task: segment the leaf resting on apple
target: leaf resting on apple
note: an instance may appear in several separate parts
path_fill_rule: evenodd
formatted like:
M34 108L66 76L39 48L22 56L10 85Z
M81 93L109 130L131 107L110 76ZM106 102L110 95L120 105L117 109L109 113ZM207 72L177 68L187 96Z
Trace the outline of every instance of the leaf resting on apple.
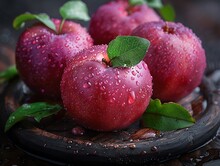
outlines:
M118 36L116 39L111 41L108 46L107 50L109 59L111 60L110 64L111 62L112 67L131 67L136 65L142 60L143 60L146 53L149 47L150 43L149 41L143 38L132 36Z
M44 13L36 14L32 14L28 12L27 12L16 17L13 21L13 26L16 30L17 29L24 27L26 21L37 20L39 21L49 28L58 33L60 33L62 30L63 25L66 19L71 19L87 21L91 19L90 18L88 14L88 10L86 4L83 2L79 0L75 0L77 1L69 1L64 4L60 8L60 15L61 15L63 19L58 32L56 29L56 27L55 25L48 15Z

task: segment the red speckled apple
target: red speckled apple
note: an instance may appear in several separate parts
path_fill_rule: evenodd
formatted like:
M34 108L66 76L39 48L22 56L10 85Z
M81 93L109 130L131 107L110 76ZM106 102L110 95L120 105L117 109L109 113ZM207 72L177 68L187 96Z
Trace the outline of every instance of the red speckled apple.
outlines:
M153 78L153 98L158 98L163 101L177 101L181 99L192 92L201 82L206 66L206 61L205 52L203 48L200 40L191 30L180 23L168 22L161 21L157 22L146 23L139 26L132 32L132 35L142 37L147 39L152 43L146 55L144 60L148 65L151 74Z
M143 61L132 67L112 67L108 65L107 45L98 45L84 50L76 55L73 60L72 63L67 66L62 77L61 86L61 94L64 105L68 112L74 119L78 123L87 128L100 131L109 131L122 129L127 127L137 120L145 111L149 103L152 92L152 78L145 62Z
M161 19L160 18L156 12L145 4L141 5L137 5L133 6L129 5L129 4L128 0L115 0L117 1L112 1L102 5L97 10L93 15L90 22L89 28L89 32L93 39L95 44L107 44L112 40L118 36L121 35L130 35L131 31L139 25L146 22L154 21L158 21Z
M57 33L49 28L42 24L36 24L31 27L26 29L20 36L16 48L16 66L22 79L27 85L32 90L41 95L53 98L60 98L60 83L62 74L68 60L72 58L75 54L81 50L89 47L93 45L93 41L90 36L87 32L85 28L78 24L71 21L65 21L65 22L60 33ZM57 19L52 19L58 31L61 21Z

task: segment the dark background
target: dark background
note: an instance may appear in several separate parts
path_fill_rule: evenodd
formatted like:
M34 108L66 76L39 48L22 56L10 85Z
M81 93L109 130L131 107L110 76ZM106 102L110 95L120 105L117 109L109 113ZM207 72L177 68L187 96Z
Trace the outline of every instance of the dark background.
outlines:
M186 26L192 29L201 40L206 52L207 59L208 65L207 70L207 74L212 71L220 68L220 4L220 0L166 0L166 2L170 2L174 7L176 11L176 22L181 22ZM10 50L9 52L13 58L13 55L17 39L19 35L23 29L19 30L14 30L12 27L12 22L14 18L18 15L28 11L32 13L48 13L52 17L56 18L60 18L59 12L59 7L67 1L64 0L0 0L0 47L3 48L8 47ZM41 161L31 157L25 153L16 148L5 136L1 130L0 135L0 166L5 165L47 165L47 163ZM90 16L92 16L92 13L102 4L109 0L84 0L87 4L90 10L89 11ZM84 26L88 26L88 22L79 22ZM0 60L3 55L0 49ZM182 165L177 160L176 162Z
M220 59L219 55L220 51L220 0L167 0L163 3L169 2L173 5L176 11L176 22L180 22L192 29L202 41L207 55L207 59L209 63L209 68L213 68L213 64L219 66L216 64ZM60 18L59 12L59 7L67 1L64 0L0 0L0 43L5 43L9 45L14 48L17 39L22 30L12 30L12 22L15 17L20 14L28 11L32 13L48 13L52 17ZM87 4L89 8L89 12L90 16L99 6L110 0L84 0ZM80 22L82 25L87 26L89 22Z

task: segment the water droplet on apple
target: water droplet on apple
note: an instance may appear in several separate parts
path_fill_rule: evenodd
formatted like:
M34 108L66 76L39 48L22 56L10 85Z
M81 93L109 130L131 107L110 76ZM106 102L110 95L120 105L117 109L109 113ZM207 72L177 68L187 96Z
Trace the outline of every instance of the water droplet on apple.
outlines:
M139 64L137 64L137 67L140 69L142 69L142 66Z
M136 82L136 85L139 86L140 86L140 84L137 80Z
M78 40L79 42L80 38L79 35L78 37L77 35L76 40Z
M88 80L89 79L86 75L86 77L84 77L84 80Z
M146 63L142 63L145 70L148 70L148 67Z
M113 97L114 98L110 99L110 103L113 103L116 99Z
M131 91L128 98L128 102L129 104L133 104L135 101L136 95L135 97L135 92L133 91Z
M136 76L137 73L134 71L132 71L132 75L135 76Z
M124 107L126 104L124 101L121 106Z
M135 80L135 76L134 78L132 75L131 80Z
M104 85L100 87L101 92L102 91L105 91L106 87Z
M121 82L121 80L119 79L116 80L116 85L119 85Z
M86 37L86 40L89 42L91 42L91 38L90 37Z
M83 88L89 88L91 86L91 82L86 82L88 83L83 84Z

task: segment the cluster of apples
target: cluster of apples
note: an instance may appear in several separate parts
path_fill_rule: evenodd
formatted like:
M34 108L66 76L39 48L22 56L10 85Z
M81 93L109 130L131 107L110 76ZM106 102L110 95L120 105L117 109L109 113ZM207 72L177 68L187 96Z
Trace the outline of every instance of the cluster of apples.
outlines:
M61 99L69 115L73 117L75 121L87 128L102 131L109 131L122 129L127 127L140 118L146 109L149 103L151 98L158 98L162 101L177 101L189 94L200 84L206 65L205 52L198 37L191 30L180 23L170 22L163 21L156 12L145 4L131 6L127 0L115 0L100 6L92 16L88 30L79 24L72 21L61 22L58 18L52 20L56 27L57 33L41 23L35 24L27 29L21 34L17 43L16 52L16 66L22 79L31 90L38 94L54 99ZM136 65L129 67L125 66L117 67L113 67L107 51L109 42L118 36L138 36L146 39L150 41L150 46L143 60ZM63 23L61 31L59 25Z

